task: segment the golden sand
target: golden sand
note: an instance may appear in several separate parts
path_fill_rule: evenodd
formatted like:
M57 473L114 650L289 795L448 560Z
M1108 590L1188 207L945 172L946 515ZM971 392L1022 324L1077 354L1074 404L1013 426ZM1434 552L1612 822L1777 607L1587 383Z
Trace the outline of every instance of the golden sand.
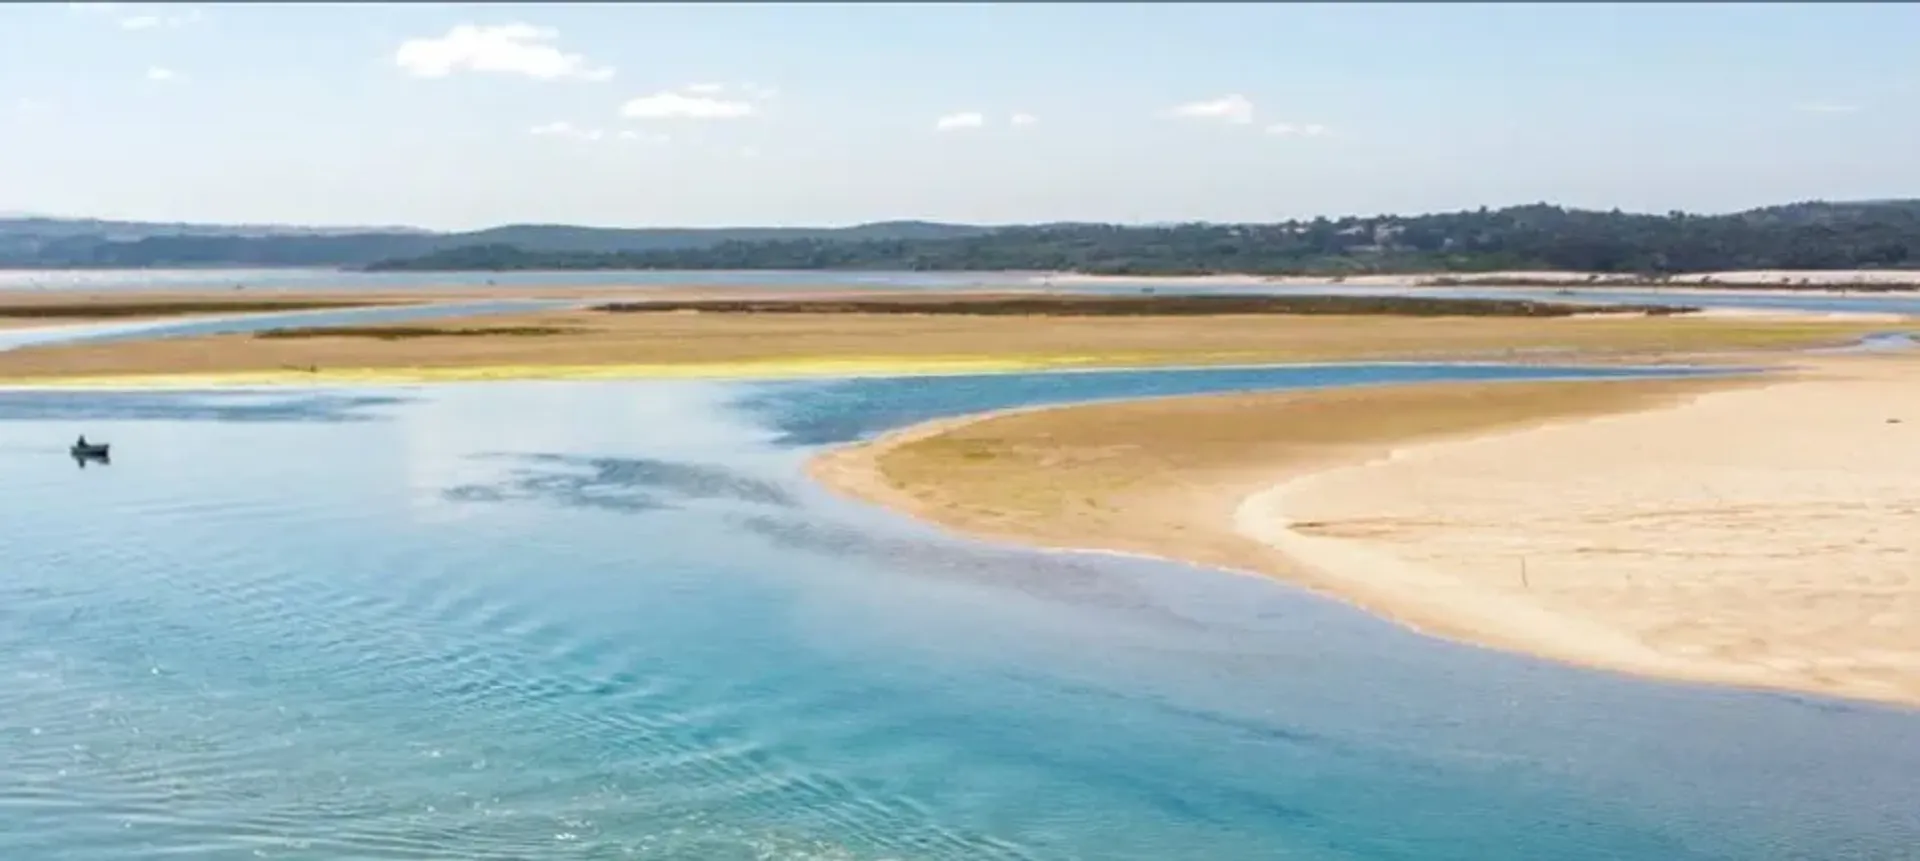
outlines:
M818 458L813 473L832 487L972 534L1048 545L1140 552L1283 577L1431 633L1590 666L1675 679L1807 691L1920 706L1920 411L1920 358L1835 357L1785 377L1702 380L1459 384L1187 398L1026 411L922 426Z
M234 375L281 381L309 369L357 378L460 379L535 376L709 374L704 368L754 362L808 367L824 362L909 369L928 363L941 367L1023 368L1095 365L1128 366L1401 359L1565 360L1577 352L1582 360L1684 358L1706 353L1844 343L1886 325L1877 321L1666 317L1575 317L1554 319L1297 316L1149 317L989 317L946 315L782 313L778 314L610 313L583 310L434 321L409 328L445 331L443 336L382 339L366 337L261 338L243 335L42 347L0 353L0 379L85 378ZM454 329L502 329L502 333L456 334Z

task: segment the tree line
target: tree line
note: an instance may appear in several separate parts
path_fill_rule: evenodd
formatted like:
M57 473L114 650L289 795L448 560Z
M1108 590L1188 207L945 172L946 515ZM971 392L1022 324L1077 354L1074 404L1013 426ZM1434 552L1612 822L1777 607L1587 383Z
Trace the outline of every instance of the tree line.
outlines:
M1067 271L1116 275L1175 275L1229 273L1330 276L1427 272L1462 273L1534 269L1645 276L1742 269L1883 269L1920 267L1920 200L1891 200L1847 203L1800 203L1721 215L1600 212L1540 204L1423 215L1299 219L1259 224L1199 223L1151 226L1070 223L991 227L920 222L886 222L843 228L596 228L561 225L512 225L464 233L439 233L395 228L337 232L298 228L254 228L39 219L0 219L0 268L275 266L339 267L394 271L637 269Z
M594 252L528 249L505 243L465 245L418 256L381 260L367 268L384 271L537 270L615 269L722 270L1063 271L1115 275L1196 275L1222 273L1329 275L1548 270L1656 276L1679 273L1761 269L1886 269L1920 267L1920 200L1845 204L1806 203L1722 215L1652 214L1587 211L1542 204L1427 215L1323 218L1264 224L1185 224L1162 226L1071 224L1008 227L971 235L917 239L840 240L823 238L717 242L710 245L641 251Z

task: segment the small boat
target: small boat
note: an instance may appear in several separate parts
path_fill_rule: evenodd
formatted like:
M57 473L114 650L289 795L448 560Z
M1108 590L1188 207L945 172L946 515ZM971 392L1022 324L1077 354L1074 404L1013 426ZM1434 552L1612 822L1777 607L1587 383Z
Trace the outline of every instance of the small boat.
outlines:
M84 444L76 443L71 447L70 452L75 459L107 459L109 456L110 444L94 443Z

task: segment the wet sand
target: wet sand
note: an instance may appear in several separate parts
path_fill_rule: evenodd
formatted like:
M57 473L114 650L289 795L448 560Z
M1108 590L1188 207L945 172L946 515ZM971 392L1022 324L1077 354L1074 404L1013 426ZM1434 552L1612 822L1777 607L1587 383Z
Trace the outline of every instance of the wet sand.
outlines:
M1920 356L1808 358L1790 375L1712 380L1459 384L1204 397L1036 410L934 423L819 457L812 472L832 488L972 534L1044 545L1139 552L1282 577L1433 634L1583 665L1670 679L1819 693L1920 706L1920 410Z

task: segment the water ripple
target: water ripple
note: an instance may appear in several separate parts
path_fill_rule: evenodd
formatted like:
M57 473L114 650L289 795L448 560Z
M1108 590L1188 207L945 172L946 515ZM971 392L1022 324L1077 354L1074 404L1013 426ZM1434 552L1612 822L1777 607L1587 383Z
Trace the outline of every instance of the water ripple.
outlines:
M1816 857L1896 857L1920 832L1910 805L1913 724L1883 710L1639 684L1433 643L1249 579L1144 575L1122 560L981 547L878 517L861 522L800 489L792 451L674 440L655 421L671 397L622 420L599 388L581 395L584 418L524 437L470 418L517 407L515 387L424 390L413 400L306 405L289 396L0 399L0 464L9 478L0 527L0 858L67 861L390 858L933 861L985 859L1358 858L1742 861ZM931 395L904 385L783 389L794 415L764 426L841 434L930 409L1091 391L1082 384L974 382ZM80 474L52 448L90 408L116 433L137 433L166 453ZM475 455L512 449L566 452L575 425L596 430L582 454ZM441 490L456 496L540 504L471 506L446 519ZM382 417L383 421L302 420L302 409ZM526 390L546 410L565 406L564 387Z
M726 468L645 458L588 458L549 454L507 456L523 465L498 482L459 485L443 491L443 498L457 502L539 501L549 504L623 512L642 512L672 508L681 500L723 499L788 508L795 504L791 492L771 482L747 477Z
M30 422L59 421L302 422L326 423L375 420L380 417L379 409L407 403L409 399L393 395L306 393L203 392L158 394L125 391L71 392L14 391L0 391L0 421Z

